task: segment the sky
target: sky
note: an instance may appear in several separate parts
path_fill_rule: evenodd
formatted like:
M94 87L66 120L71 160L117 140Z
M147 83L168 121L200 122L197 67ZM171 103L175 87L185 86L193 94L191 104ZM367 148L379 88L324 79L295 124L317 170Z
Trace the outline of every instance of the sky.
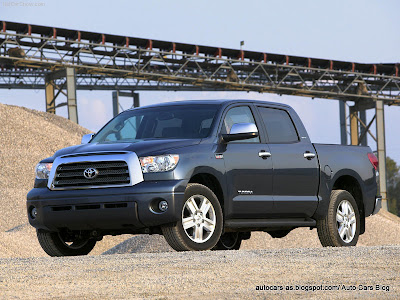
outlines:
M227 1L190 1L162 1L158 0L134 1L121 0L107 1L77 0L59 1L51 0L19 1L0 0L0 19L10 21L145 38L206 45L233 48L240 48L240 41L245 40L244 50L260 51L264 52L367 63L400 63L400 19L398 14L400 10L400 1L352 0L319 1L315 0L289 1L254 0L240 1L233 0ZM297 112L303 121L313 142L320 143L340 143L339 110L339 101L323 99L242 92L157 92L140 92L141 105L189 99L252 99L279 102L291 105ZM92 131L96 131L112 117L112 102L111 91L77 91L79 123ZM8 90L0 89L0 103L17 105L45 111L45 95L43 90ZM400 123L400 107L389 107L385 106L387 155L400 164L400 141L398 131ZM126 109L132 105L132 99L122 97L121 104ZM57 109L57 114L66 117L68 112L65 107ZM376 150L376 143L369 137L368 142L372 150ZM373 109L366 112L368 120L374 115ZM375 133L374 125L371 131Z

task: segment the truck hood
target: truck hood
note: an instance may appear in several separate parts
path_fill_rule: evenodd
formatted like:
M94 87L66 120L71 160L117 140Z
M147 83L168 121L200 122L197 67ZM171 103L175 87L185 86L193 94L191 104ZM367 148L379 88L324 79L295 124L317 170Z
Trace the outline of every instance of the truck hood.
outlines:
M131 143L92 143L73 146L62 149L58 151L54 154L53 158L60 156L72 154L86 153L91 152L93 153L98 152L110 152L127 151L131 151L136 153L138 157L142 156L153 155L158 155L163 154L173 149L195 145L200 143L201 139L155 139L151 140L143 140Z

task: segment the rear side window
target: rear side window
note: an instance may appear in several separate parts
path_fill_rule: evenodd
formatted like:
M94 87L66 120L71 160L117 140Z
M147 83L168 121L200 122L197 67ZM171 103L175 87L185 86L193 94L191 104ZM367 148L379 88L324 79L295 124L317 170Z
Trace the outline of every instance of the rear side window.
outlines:
M287 112L283 110L263 107L258 107L267 131L268 137L270 143L291 143L299 141L298 135L292 120Z

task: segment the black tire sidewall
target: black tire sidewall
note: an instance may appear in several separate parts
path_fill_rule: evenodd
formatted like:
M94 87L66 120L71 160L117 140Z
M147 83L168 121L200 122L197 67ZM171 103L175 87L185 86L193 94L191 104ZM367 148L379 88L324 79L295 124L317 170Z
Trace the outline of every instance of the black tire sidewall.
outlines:
M189 184L185 191L184 203L183 204L180 213L181 215L184 206L186 202L191 196L196 195L202 195L210 201L213 206L215 212L216 218L216 222L215 229L213 234L206 242L202 243L197 243L191 240L187 235L182 225L182 216L176 225L177 229L180 236L188 248L192 250L199 251L208 250L214 247L218 242L222 232L223 224L223 216L221 206L216 196L210 189L205 186L198 184Z
M59 233L53 233L53 238L54 242L59 250L64 253L68 256L85 255L87 255L94 247L96 243L96 241L92 239L88 239L84 244L79 247L75 248L68 247L64 242L61 237Z
M89 238L81 247L77 248L72 248L68 247L61 238L59 232L50 232L38 229L37 231L37 235L39 242L43 249L48 255L53 256L70 256L87 255L94 247L97 241Z
M356 202L353 196L349 192L345 191L341 191L335 198L333 204L333 209L330 217L329 215L330 222L330 226L333 227L333 234L335 239L335 243L341 246L354 246L357 244L360 232L360 215L358 207ZM349 243L344 242L340 236L338 230L337 226L336 215L337 209L339 205L344 199L350 202L352 206L355 213L356 219L356 231L353 240Z

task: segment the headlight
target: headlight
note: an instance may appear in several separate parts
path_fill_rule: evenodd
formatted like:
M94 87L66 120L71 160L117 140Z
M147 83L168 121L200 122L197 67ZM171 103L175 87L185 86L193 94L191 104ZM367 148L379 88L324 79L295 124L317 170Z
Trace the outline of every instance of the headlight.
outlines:
M50 174L50 173L53 163L40 163L38 164L37 165L35 171L36 178L39 179L48 179Z
M162 172L173 170L176 166L179 160L179 155L163 155L159 156L153 156L143 157L139 158L141 166L142 171L143 173Z

